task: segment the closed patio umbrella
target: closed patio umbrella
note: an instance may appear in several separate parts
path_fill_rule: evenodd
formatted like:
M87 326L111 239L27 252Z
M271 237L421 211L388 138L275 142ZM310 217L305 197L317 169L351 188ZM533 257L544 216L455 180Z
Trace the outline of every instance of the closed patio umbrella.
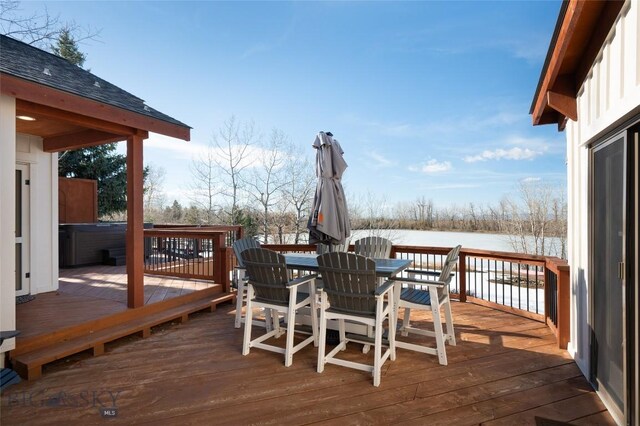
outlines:
M308 227L310 234L309 243L314 244L320 243L327 244L342 244L350 235L351 229L346 201L341 181L342 176L347 167L346 163L342 155L343 151L339 143L335 140L330 132L319 132L312 146L317 150L316 157L316 172L318 179L315 196L313 201L311 213L308 223Z

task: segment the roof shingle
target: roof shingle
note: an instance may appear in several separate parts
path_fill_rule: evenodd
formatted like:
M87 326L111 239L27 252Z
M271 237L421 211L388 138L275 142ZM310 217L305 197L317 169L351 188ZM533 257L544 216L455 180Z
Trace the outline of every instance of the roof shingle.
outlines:
M44 85L56 89L143 115L179 126L190 128L189 126L169 116L146 105L143 100L97 76L71 63L63 58L4 35L0 35L0 72Z

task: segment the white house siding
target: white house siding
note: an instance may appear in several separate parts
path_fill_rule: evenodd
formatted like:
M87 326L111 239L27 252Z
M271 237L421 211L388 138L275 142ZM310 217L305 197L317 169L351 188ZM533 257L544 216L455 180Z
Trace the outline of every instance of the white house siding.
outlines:
M566 126L568 167L569 229L569 262L571 266L572 297L571 338L569 349L582 371L588 376L589 362L589 331L588 322L589 296L588 292L589 266L589 175L589 144L620 123L622 119L626 119L640 112L640 2L627 0L619 16L578 94L577 102L578 114L578 122L569 121Z
M16 161L19 164L28 164L30 169L30 214L31 218L30 237L30 258L31 262L30 273L30 293L34 294L56 290L58 286L58 180L57 176L58 166L57 153L47 153L42 150L42 138L18 133Z
M30 293L35 294L58 289L58 229L57 154L46 153L42 149L42 138L32 135L16 134L15 99L7 96L0 96L0 279L0 330L12 330L16 328L15 317L15 174L16 164L29 165L30 193L30 265L26 266L25 272L30 272ZM0 353L8 351L15 347L15 340L11 339L4 342L0 349ZM0 366L5 357L0 356Z
M15 98L0 95L0 330L15 330L15 235L14 231L15 225L15 170L16 147L15 114ZM9 339L0 348L0 353L13 349L15 345L15 339ZM4 362L4 357L0 355L0 364Z

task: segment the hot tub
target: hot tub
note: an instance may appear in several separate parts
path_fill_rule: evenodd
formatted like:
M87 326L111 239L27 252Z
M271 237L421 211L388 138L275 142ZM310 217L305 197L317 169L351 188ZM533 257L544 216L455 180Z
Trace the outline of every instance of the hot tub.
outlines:
M104 255L104 250L122 248L126 248L126 223L88 223L84 224L59 224L59 267L70 267L103 263ZM145 223L143 228L148 229L153 227L153 223ZM145 253L147 250L147 245L145 241Z

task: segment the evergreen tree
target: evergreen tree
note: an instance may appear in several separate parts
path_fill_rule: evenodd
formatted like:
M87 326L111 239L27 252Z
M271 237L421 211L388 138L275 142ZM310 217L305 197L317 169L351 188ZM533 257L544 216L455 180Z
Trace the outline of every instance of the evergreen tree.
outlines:
M98 216L103 216L126 211L127 206L126 193L126 156L116 153L116 143L85 148L60 153L59 160L59 176L86 179L93 179L97 181L98 195ZM80 51L69 27L64 27L60 32L55 45L51 46L52 51L75 65L82 67L86 59L86 55Z
M86 59L86 55L79 50L75 39L72 34L71 30L67 25L60 30L56 44L51 46L52 52L57 55L66 59L73 64L82 67Z

